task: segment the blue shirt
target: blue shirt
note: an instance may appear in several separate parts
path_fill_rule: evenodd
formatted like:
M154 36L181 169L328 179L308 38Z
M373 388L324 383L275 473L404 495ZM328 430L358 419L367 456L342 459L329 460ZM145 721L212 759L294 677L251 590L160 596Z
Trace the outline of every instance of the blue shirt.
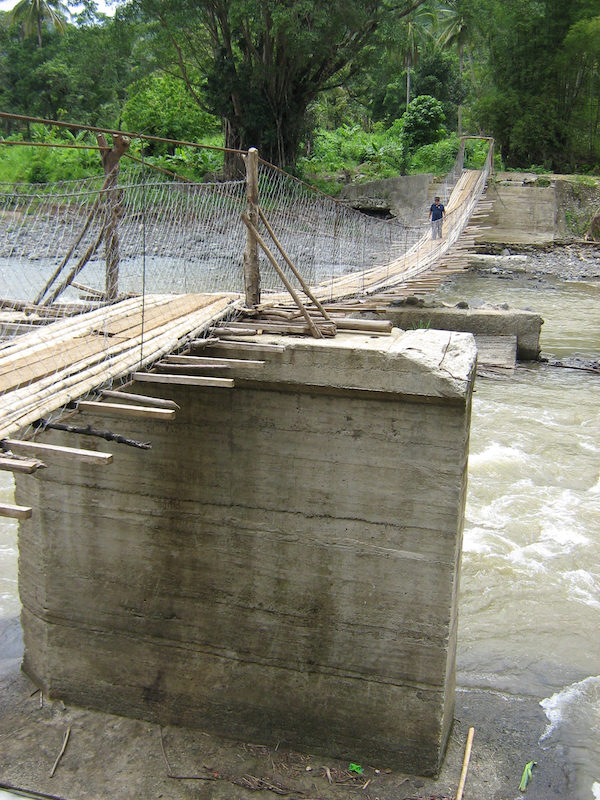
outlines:
M430 206L431 217L432 221L442 219L444 212L444 207L441 203L437 206L435 203Z

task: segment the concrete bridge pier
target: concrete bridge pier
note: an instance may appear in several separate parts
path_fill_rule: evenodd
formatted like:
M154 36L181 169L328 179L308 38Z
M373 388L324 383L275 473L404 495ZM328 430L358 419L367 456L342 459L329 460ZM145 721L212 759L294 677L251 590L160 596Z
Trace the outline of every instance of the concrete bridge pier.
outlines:
M33 518L21 524L19 575L25 645L24 671L50 696L72 704L162 723L188 726L247 741L289 747L422 775L438 773L453 718L457 608L471 400L476 354L471 334L431 330L415 330L379 337L342 333L333 340L259 338L262 342L283 344L283 352L240 349L213 353L235 358L265 358L264 369L234 368L235 389L143 385L146 393L174 399L182 408L174 422L127 421L127 436L153 442L151 452L113 446L99 439L84 444L116 454L109 468L55 461L34 476L17 476L17 502L35 507ZM54 431L45 433L43 441L83 447L74 437ZM89 416L94 427L108 424Z

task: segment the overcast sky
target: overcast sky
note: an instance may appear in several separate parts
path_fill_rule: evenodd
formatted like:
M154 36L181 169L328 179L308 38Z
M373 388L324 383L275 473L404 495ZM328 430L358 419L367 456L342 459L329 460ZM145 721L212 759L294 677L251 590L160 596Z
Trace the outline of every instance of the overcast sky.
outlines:
M107 6L104 0L96 0L98 8L98 10L111 16L114 12L114 6ZM7 11L11 9L16 5L19 0L0 0L0 11Z

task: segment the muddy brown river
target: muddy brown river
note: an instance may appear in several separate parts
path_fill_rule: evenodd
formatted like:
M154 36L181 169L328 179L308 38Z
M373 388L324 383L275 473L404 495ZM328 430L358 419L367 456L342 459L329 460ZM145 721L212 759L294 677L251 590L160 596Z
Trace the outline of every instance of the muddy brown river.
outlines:
M600 375L538 363L520 365L512 378L478 378L473 403L468 490L461 583L458 671L458 685L490 689L503 695L536 697L549 720L541 745L562 748L574 799L600 798L600 498ZM600 281L570 282L518 274L505 279L466 273L440 292L439 299L449 302L481 298L489 302L534 310L543 315L542 348L544 356L600 358ZM19 615L16 523L0 518L0 619ZM12 495L10 474L0 472L0 499L10 503Z

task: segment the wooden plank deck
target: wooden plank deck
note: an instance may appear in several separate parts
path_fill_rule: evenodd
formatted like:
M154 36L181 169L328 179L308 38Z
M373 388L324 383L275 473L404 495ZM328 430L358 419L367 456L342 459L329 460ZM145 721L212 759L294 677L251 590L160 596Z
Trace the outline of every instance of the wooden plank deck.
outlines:
M190 336L197 337L202 331L227 314L239 301L238 294L156 295L129 299L101 309L52 323L22 336L0 348L0 439L14 434L31 423L113 379L122 378L176 349Z

